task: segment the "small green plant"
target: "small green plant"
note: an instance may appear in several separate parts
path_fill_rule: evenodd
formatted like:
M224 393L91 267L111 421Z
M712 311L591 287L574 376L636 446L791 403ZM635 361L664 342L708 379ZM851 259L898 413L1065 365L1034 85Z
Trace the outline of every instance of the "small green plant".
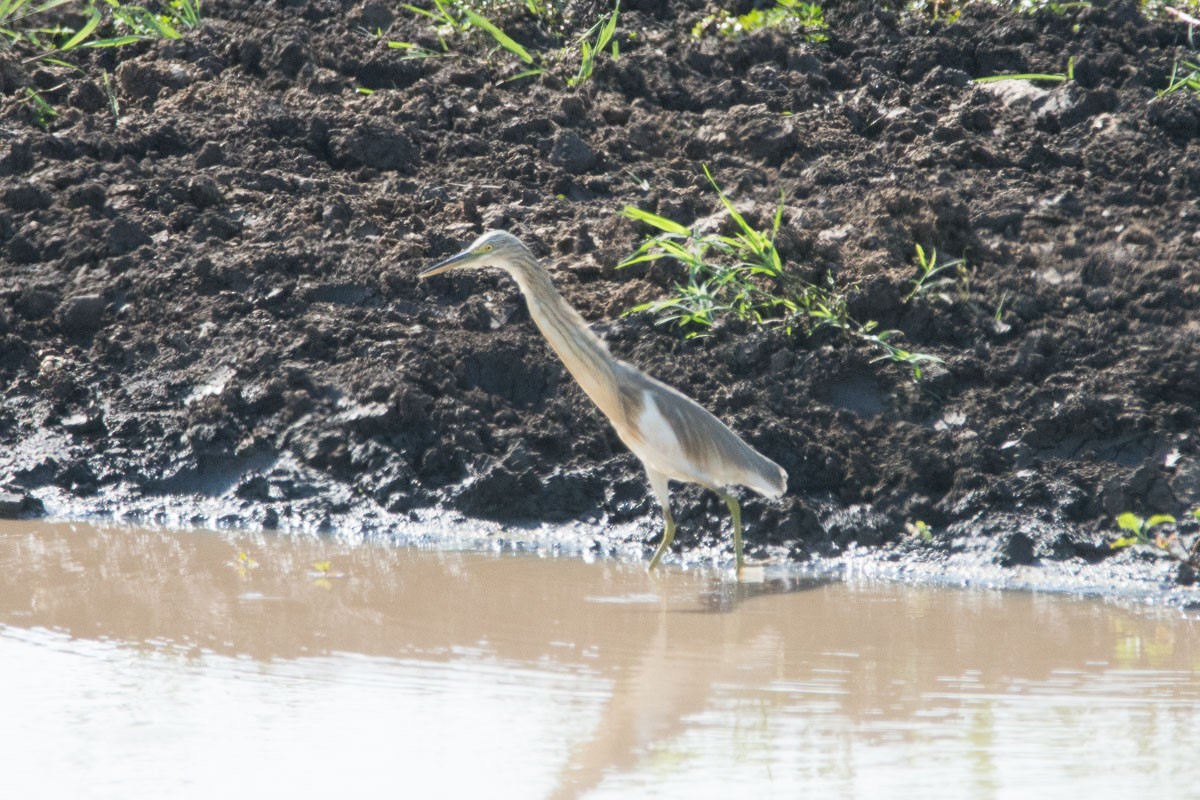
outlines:
M430 9L406 3L401 7L430 21L441 48L440 52L414 42L388 40L387 47L406 51L404 59L423 59L452 56L458 53L451 40L455 37L463 38L470 37L474 31L484 31L499 48L520 62L524 69L504 79L512 81L539 75L550 69L575 60L577 50L579 65L575 75L567 78L568 86L575 87L587 81L593 74L598 54L608 49L615 61L619 55L619 47L615 35L619 14L619 0L611 12L603 16L589 29L573 42L549 51L531 52L480 11L486 4L478 0L433 0ZM559 4L528 0L519 7L533 17L541 29L561 42L565 39L563 13ZM516 7L516 3L497 3L496 5Z
M906 6L906 10L910 13L929 18L933 22L951 24L957 21L962 14L965 3L954 0L915 0Z
M1065 82L1074 80L1074 56L1070 56L1067 62L1065 73L1008 73L972 79L976 83L988 83L1012 80L1019 80L1053 82Z
M669 257L685 267L686 281L675 285L673 296L633 306L626 314L647 311L658 315L660 325L673 322L687 330L686 338L707 336L716 322L727 317L765 327L782 329L788 336L800 329L810 334L821 328L831 328L883 351L879 359L908 365L918 381L922 375L921 364L940 361L936 356L906 350L890 341L898 331L878 329L876 321L861 323L849 315L846 295L838 290L831 275L827 274L824 285L811 284L785 271L781 257L774 243L782 222L785 198L782 192L769 231L760 231L749 223L728 198L705 165L704 172L736 228L733 235L700 232L665 217L627 205L622 215L658 230L617 268Z
M563 18L563 10L566 0L526 0L525 7L530 14L550 25L560 24Z
M751 33L765 29L782 29L802 32L805 41L820 43L828 40L822 8L819 4L797 0L776 0L776 6L766 9L755 9L740 15L721 9L705 17L694 25L691 32L693 36L699 38L715 33L732 37Z
M928 524L921 520L913 522L905 522L905 531L913 538L918 539L927 544L932 543L933 539L932 529Z
M528 65L533 63L533 57L525 48L510 37L489 20L467 7L464 11L465 18L474 26L488 33L496 42L502 48Z
M1200 93L1200 66L1191 62L1178 62L1174 66L1166 88L1157 92L1158 96L1186 90L1195 93ZM1187 72L1180 72L1181 64Z
M650 189L650 185L649 181L639 176L627 167L624 171L628 175L630 179L639 190L643 192L648 192Z
M110 110L113 116L114 120L119 122L120 118L120 104L119 99L111 81L109 72L106 69L101 72L102 83L109 105Z
M1093 3L1084 1L1066 2L1058 2L1054 0L1020 0L1013 5L1015 9L1027 14L1042 12L1061 15L1067 13L1068 11L1092 7Z
M199 0L169 0L160 3L157 11L115 0L90 0L82 10L87 19L77 28L72 28L55 19L43 20L49 12L66 4L69 0L49 0L35 4L27 0L0 0L0 34L11 47L32 50L33 54L26 57L25 62L43 61L57 65L74 68L72 64L62 60L63 55L75 49L117 47L149 39L181 39L180 29L196 29L202 21Z
M1177 521L1173 516L1164 514L1154 515L1148 518L1142 518L1130 512L1126 512L1118 516L1115 520L1119 528L1130 533L1132 535L1119 537L1110 544L1111 549L1118 549L1137 544L1144 544L1153 545L1162 549L1167 549L1168 543L1166 539L1160 535L1151 538L1150 533L1155 527L1165 524L1172 524Z
M936 248L927 256L921 245L916 244L916 252L918 275L911 282L912 288L902 301L906 303L915 298L935 297L945 302L951 302L951 298L946 290L959 286L960 294L966 279L966 267L964 259L958 259L938 264ZM941 274L952 270L956 277Z
M444 54L452 50L446 39L454 34L469 34L472 29L482 30L490 36L497 45L527 65L533 63L534 58L525 48L510 37L498 26L467 4L450 0L433 0L433 7L429 9L410 4L402 4L403 8L432 22ZM415 43L390 41L389 48L410 50L413 58L430 57L438 54Z
M136 5L123 3L118 0L103 0L114 19L128 30L130 34L141 39L182 39L181 29L194 30L201 25L201 17L199 0L168 0L159 3L160 8L158 12Z
M40 63L81 71L79 67L66 60L73 51L88 48L111 48L151 39L181 39L180 28L193 29L201 24L199 0L172 0L160 3L158 12L141 6L125 4L117 0L91 0L80 10L87 18L76 28L63 24L61 17L49 14L71 0L47 0L37 3L26 0L0 0L0 49L10 49L21 54L23 64ZM51 128L59 114L54 106L38 91L26 87L25 94L36 124L46 130ZM115 118L120 114L106 72L102 76ZM64 87L64 83L43 91L49 93Z
M779 292L779 282L783 281L782 261L773 243L782 219L783 199L781 195L770 233L759 231L749 224L728 199L706 166L703 171L739 230L734 236L697 232L675 221L629 206L623 209L623 215L656 228L660 233L647 239L633 254L617 266L621 268L671 257L687 269L687 284L677 285L674 297L635 306L629 313L647 310L660 314L660 322L676 322L689 330L687 337L705 336L720 316L726 315L760 324L782 324L791 332L791 318L799 309L795 302Z
M34 116L34 120L39 126L45 130L49 130L54 120L58 115L58 111L39 94L39 93L32 89L26 87L25 92Z
M200 0L170 0L169 6L177 19L185 26L190 29L195 29L199 27L201 23L201 19Z
M615 62L619 57L619 48L617 40L613 39L619 16L619 0L617 0L613 10L607 19L603 18L580 38L581 61L578 73L572 78L568 79L568 86L575 87L589 79L593 74L596 55L602 52L607 48L611 48L611 57ZM594 44L589 42L591 34L598 29Z
M251 577L253 571L259 568L260 564L251 556L243 551L239 551L236 559L231 564L241 579L247 579Z
M11 45L30 39L36 42L38 34L45 35L53 30L47 27L31 27L37 23L28 22L32 17L49 11L68 2L70 0L51 0L35 5L29 0L0 0L0 35L6 38Z
M433 9L427 9L411 4L402 4L403 8L413 13L431 20L439 37L442 41L443 49L449 49L443 37L451 33L465 30L467 26L461 20L461 13L456 11L456 4L448 0L433 0Z
M415 43L403 41L387 41L387 47L391 49L398 49L407 51L402 60L421 60L431 58L444 57L451 54L447 49L441 52L434 51Z
M1003 324L1004 306L1008 299L1009 293L1006 289L1000 298L993 316L994 322L998 325Z

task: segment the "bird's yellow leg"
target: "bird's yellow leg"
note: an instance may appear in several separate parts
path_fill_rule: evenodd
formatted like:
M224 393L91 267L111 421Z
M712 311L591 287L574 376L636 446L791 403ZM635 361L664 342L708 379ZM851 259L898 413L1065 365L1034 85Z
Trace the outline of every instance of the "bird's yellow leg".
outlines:
M721 493L721 496L725 501L732 517L733 527L733 539L735 556L736 570L740 574L744 565L743 552L742 523L740 505L734 496Z
M662 540L649 563L648 570L653 571L663 557L668 551L673 541L675 530L675 525L670 507L669 485L667 476L654 470L647 466L646 471L653 491L662 509L665 527Z
M649 571L653 571L656 567L664 555L669 549L673 541L675 530L675 525L670 509L664 506L663 510L664 514L665 527L662 540L651 559L648 568Z

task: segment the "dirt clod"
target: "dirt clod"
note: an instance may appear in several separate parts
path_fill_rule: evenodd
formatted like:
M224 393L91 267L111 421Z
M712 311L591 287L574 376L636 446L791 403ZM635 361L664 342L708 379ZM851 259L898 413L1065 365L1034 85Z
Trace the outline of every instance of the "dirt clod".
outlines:
M59 322L65 332L70 335L85 335L95 332L101 325L106 303L103 297L97 294L90 294L71 297L63 303L59 310Z

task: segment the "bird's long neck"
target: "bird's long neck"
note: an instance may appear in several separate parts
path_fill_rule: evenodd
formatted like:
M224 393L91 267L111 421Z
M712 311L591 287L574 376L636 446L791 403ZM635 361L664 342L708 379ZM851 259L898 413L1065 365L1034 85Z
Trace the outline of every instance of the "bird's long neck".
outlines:
M530 315L550 345L585 392L610 418L620 409L614 372L616 362L604 343L589 328L581 316L570 306L556 289L547 272L531 257L513 265L510 271L525 296Z

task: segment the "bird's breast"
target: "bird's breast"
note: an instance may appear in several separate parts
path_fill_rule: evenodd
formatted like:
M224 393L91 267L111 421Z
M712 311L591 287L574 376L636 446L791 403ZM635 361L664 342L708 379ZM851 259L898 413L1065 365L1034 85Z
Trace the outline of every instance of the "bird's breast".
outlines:
M706 464L686 447L688 431L679 429L664 412L651 391L642 389L639 407L630 422L628 436L620 431L621 437L634 453L649 467L676 480L706 483L712 483Z

